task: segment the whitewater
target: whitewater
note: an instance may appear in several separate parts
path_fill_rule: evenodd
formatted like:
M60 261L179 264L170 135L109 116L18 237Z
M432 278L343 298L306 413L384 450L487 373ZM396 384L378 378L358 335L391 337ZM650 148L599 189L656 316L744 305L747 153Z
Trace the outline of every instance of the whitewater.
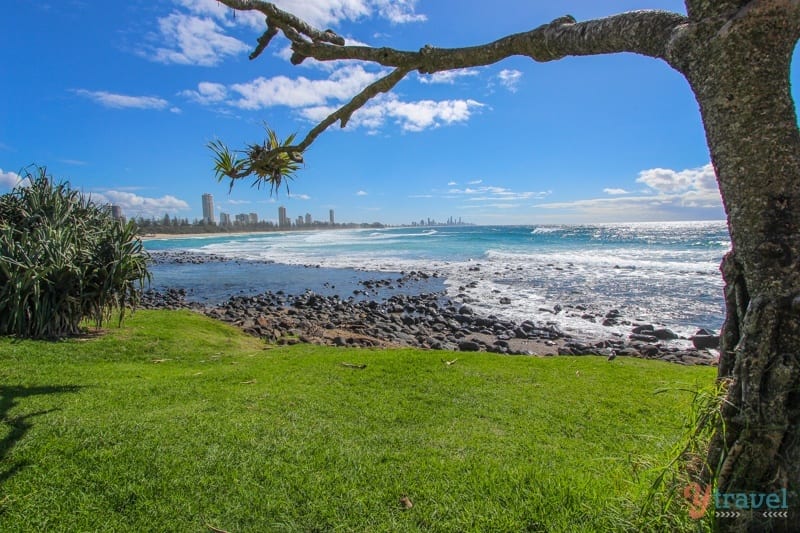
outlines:
M578 225L405 227L380 229L314 230L145 240L147 250L187 251L198 254L211 254L246 263L256 262L303 267L273 271L268 283L254 273L259 263L224 267L154 266L154 285L167 279L169 285L180 285L181 276L191 276L195 287L205 287L219 299L222 293L259 292L279 288L290 294L343 282L349 272L374 273L376 278L412 271L436 273L449 298L467 303L478 313L520 321L529 320L554 324L572 335L591 337L628 333L629 328L602 325L602 315L614 309L630 322L644 322L662 325L688 337L699 328L719 330L724 317L720 261L730 248L730 241L724 221Z

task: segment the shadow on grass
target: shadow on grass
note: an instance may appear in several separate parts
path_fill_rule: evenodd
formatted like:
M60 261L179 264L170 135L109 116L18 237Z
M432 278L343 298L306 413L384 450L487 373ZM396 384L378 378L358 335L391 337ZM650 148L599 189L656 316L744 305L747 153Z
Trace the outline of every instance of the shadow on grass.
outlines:
M4 464L0 472L0 486L29 463L22 461L5 467L5 459L13 448L33 426L31 419L58 410L58 408L54 408L16 416L10 416L10 411L17 406L20 399L34 396L77 392L82 387L76 386L51 386L33 387L0 385L0 423L9 427L8 432L0 441L0 464Z

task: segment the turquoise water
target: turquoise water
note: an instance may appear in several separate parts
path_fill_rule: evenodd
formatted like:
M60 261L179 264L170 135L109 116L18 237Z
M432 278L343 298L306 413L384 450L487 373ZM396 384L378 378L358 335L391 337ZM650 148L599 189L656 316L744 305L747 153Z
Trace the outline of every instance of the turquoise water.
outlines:
M466 296L477 311L520 320L549 321L574 332L608 333L608 329L579 317L587 312L602 313L613 308L629 318L662 324L688 334L696 327L719 328L723 319L722 282L718 265L731 246L724 221L564 226L467 226L288 232L146 241L148 250L182 249L246 260L268 260L284 265L306 265L387 273L414 270L440 273L450 297ZM229 269L229 285L254 287L253 275ZM310 289L319 285L326 270L303 269ZM557 305L587 308L555 315L547 311ZM500 304L501 297L509 298L511 303Z

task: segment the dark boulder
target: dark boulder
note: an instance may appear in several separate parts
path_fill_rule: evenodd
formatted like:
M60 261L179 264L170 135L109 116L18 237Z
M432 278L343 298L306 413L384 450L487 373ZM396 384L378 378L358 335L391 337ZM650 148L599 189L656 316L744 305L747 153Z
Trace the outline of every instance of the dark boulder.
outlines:
M679 338L679 336L671 330L666 328L660 328L662 329L657 329L653 331L652 335L661 340L674 340Z
M462 341L458 343L458 348L460 351L471 352L475 352L480 351L481 347L477 342L466 340L467 341Z
M720 345L720 336L716 335L694 335L691 339L694 346L697 350L714 349L718 349Z

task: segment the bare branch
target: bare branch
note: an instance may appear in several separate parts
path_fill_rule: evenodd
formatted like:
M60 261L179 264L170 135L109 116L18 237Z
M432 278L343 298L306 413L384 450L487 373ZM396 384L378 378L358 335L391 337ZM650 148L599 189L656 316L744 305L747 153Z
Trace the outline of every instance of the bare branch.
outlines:
M309 132L302 142L297 147L294 151L301 153L307 149L320 134L336 121L340 121L342 129L344 128L354 112L362 107L371 99L380 93L384 93L389 91L410 72L408 69L398 68L388 75L370 85L357 95L348 103L327 117L319 124Z
M303 34L315 42L324 42L344 46L344 39L337 35L331 30L320 31L290 13L277 8L274 4L258 0L218 0L222 3L233 9L244 11L254 10L263 13L270 23L284 31L293 34L293 37L287 34L288 38L293 41Z
M363 46L345 46L343 39L330 30L320 31L293 15L277 8L274 4L258 0L219 0L233 9L259 11L266 16L267 28L250 57L257 57L280 30L291 42L293 64L298 64L310 57L320 61L349 60L372 62L395 69L391 74L371 84L349 102L327 117L310 131L300 144L273 145L258 153L255 159L240 162L242 168L234 166L225 175L233 180L250 175L242 169L269 167L275 160L301 162L303 153L323 131L338 120L343 128L356 111L380 93L389 91L410 72L430 73L489 65L515 55L527 56L538 62L552 61L568 56L575 56L631 52L667 60L671 38L677 28L687 23L688 19L680 14L661 11L635 11L601 19L578 23L572 16L565 16L526 32L510 35L490 43L471 47L447 49L426 46L416 52Z
M610 17L578 23L572 16L562 17L527 32L510 35L489 43L477 46L451 49L435 48L428 45L417 52L400 51L389 48L375 48L360 46L335 46L305 41L293 41L292 46L295 53L322 61L341 60L359 60L373 62L386 66L410 68L425 73L489 65L514 55L524 55L541 62L556 60L568 56L578 56L630 52L663 59L672 33L676 28L689 21L683 15L662 11L634 11Z
M272 39L279 32L278 28L267 19L267 29L258 40L258 44L255 50L250 54L249 59L252 60L258 57L269 44Z
M398 69L368 86L346 104L327 117L310 131L298 145L281 146L262 153L259 157L265 160L271 160L281 154L287 154L293 161L302 162L302 154L316 139L319 135L336 122L340 121L342 129L344 128L354 112L361 108L371 99L380 93L388 92L410 72L406 69ZM237 175L232 177L236 179L245 176Z

